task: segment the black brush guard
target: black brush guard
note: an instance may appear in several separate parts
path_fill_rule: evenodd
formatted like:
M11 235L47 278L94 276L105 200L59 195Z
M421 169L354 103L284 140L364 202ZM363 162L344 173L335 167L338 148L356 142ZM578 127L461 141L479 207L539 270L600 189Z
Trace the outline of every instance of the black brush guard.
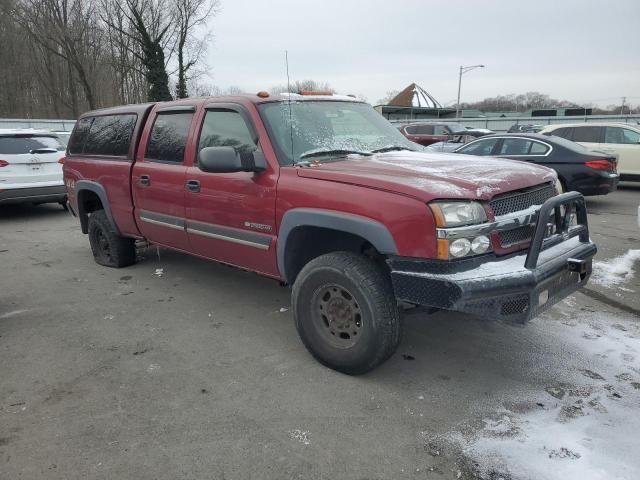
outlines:
M591 273L593 256L597 253L597 246L590 241L586 208L584 197L579 192L569 192L549 199L542 205L538 213L533 237L527 252L498 258L494 254L452 261L425 260L401 257L388 258L396 299L415 304L470 313L483 317L499 319L517 323L524 323L585 285Z

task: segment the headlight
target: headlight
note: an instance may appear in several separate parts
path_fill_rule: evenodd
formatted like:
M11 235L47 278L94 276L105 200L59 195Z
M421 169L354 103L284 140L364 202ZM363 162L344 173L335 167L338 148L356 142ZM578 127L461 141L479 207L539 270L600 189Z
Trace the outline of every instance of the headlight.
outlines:
M457 259L472 255L480 255L491 251L491 241L488 236L475 234L464 235L465 238L448 238L447 229L457 227L477 225L488 221L484 208L478 201L439 201L428 204L433 212L437 229L437 258L442 260Z
M461 201L459 202L433 202L429 204L434 214L437 227L442 228L479 224L487 221L485 210L479 202L469 202Z

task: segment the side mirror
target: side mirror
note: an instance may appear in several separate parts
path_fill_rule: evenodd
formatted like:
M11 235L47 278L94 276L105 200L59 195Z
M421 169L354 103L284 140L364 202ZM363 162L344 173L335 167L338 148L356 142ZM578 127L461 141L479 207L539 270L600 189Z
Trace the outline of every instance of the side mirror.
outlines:
M260 172L266 169L266 161L262 152L256 151L251 154L249 158L243 159L239 153L232 147L224 146L226 147L206 147L201 150L198 155L198 166L202 171L210 173L230 173L246 171Z

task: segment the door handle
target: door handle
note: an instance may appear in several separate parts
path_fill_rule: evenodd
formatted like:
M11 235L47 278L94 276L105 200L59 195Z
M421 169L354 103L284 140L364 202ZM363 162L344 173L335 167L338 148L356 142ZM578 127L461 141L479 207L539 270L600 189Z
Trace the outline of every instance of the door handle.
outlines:
M139 177L139 181L140 185L145 186L149 186L151 182L151 179L149 175L142 175Z
M197 180L188 180L186 183L186 189L191 192L195 193L200 192L200 182Z

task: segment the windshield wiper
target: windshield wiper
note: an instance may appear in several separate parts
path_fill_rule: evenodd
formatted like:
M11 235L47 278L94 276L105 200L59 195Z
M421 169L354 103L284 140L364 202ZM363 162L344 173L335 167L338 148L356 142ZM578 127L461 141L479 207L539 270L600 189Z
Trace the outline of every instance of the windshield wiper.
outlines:
M299 159L307 158L312 156L335 155L358 154L358 155L369 156L373 153L369 152L345 149L334 149L330 150L317 150L309 151L302 153L299 157Z
M380 153L394 151L414 151L407 147L393 145L389 145L389 146L382 147L371 151L371 153Z

